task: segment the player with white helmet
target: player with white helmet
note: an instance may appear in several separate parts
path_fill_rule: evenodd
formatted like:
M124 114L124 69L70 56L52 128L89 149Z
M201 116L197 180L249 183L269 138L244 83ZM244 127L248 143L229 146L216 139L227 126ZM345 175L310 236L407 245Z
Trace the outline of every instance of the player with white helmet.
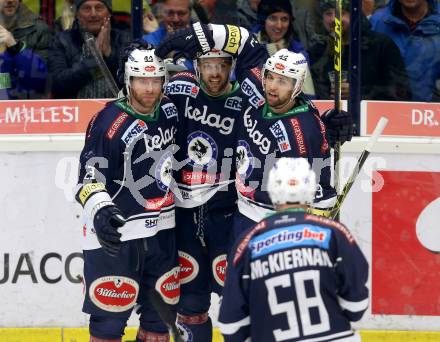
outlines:
M368 263L349 230L344 225L326 218L307 213L307 205L313 202L317 184L316 177L307 160L302 158L280 158L269 172L268 192L277 211L272 215L267 217L243 233L237 241L228 259L228 268L219 316L219 326L226 342L238 342L251 340L255 342L338 341L343 342L360 342L360 336L352 330L350 322L360 320L368 306L369 293L366 285L368 277Z
M174 142L177 130L177 110L173 103L162 94L167 81L167 75L163 61L156 56L152 47L143 42L134 42L125 50L118 76L125 82L124 96L109 103L91 119L86 132L85 145L81 154L77 199L84 209L84 266L85 292L83 311L90 314L90 342L121 341L127 321L135 305L139 304L140 324L136 341L169 341L168 329L148 300L148 292L157 290L164 301L174 307L179 299L179 271L174 232L175 223L174 208L174 197L170 189L173 179L173 160Z

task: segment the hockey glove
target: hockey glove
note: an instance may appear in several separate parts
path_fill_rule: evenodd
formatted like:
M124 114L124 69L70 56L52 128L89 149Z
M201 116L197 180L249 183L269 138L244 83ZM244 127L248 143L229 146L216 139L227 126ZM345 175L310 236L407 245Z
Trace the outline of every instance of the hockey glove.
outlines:
M180 29L173 33L169 33L156 50L155 53L159 58L165 59L170 52L175 51L174 60L176 60L184 56L188 59L193 60L201 55L210 51L214 45L213 37L208 25L198 22L185 29Z
M93 219L93 223L98 240L105 252L111 256L116 256L120 248L122 243L120 239L121 235L117 229L125 224L125 221L121 212L117 206L110 202L104 202L99 204Z
M104 251L111 256L116 256L122 244L120 240L121 235L118 231L118 228L124 225L125 221L121 212L117 206L112 202L111 198L107 192L103 183L89 183L83 185L76 196L77 201L83 206L86 217L90 219L93 223L97 238Z
M338 142L342 144L347 141L351 140L353 133L353 122L351 114L343 110L339 112L335 109L331 109L324 112L321 118L324 123L326 127L327 138L329 145L333 148Z

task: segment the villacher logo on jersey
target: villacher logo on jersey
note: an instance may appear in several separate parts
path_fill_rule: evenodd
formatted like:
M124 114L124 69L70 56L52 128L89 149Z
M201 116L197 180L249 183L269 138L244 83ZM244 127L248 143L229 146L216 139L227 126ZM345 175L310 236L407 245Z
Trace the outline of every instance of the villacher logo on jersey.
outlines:
M199 267L198 263L195 258L194 258L190 255L189 254L182 251L178 251L179 258L180 274L179 272L180 283L183 284L191 282L198 274L199 272Z
M216 281L220 286L224 286L225 279L226 275L227 262L227 258L226 254L223 254L218 256L213 260L212 267L213 274Z
M90 286L89 291L89 296L92 302L98 307L106 311L113 312L122 312L131 308L135 305L139 290L139 286L136 281L128 277L112 276L107 276L96 279Z
M156 283L155 288L161 295L164 301L168 304L173 305L178 303L180 296L179 268L180 267L175 267L167 272L158 279Z

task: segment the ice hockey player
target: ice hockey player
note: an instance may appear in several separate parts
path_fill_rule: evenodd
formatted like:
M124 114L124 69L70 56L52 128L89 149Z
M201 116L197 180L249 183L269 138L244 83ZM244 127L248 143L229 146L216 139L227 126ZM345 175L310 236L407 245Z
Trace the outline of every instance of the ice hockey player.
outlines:
M242 113L237 137L238 145L236 150L238 203L239 212L234 218L234 230L242 230L261 220L273 208L265 189L265 177L276 159L283 156L292 157L306 157L319 173L319 188L314 205L316 212L328 214L327 209L332 207L335 199L335 191L330 184L331 171L330 158L330 147L338 141L343 142L351 139L351 116L345 112L337 113L334 109L323 114L324 125L316 108L301 91L306 73L306 60L303 55L283 49L268 59L260 52L262 48L258 41L242 28L229 25L201 25L174 33L156 51L160 56L172 49L180 50L188 56L200 54L204 48L213 46L237 57L235 72L245 98L242 102Z
M219 50L209 50L194 60L195 73L189 72L178 73L171 78L166 90L167 94L176 106L179 114L178 144L180 148L176 155L177 160L186 161L177 172L176 178L181 196L176 198L176 234L180 266L181 294L178 306L178 322L187 340L205 342L212 340L212 324L208 314L212 291L220 295L223 286L225 273L227 252L231 245L232 223L233 214L236 210L236 194L234 183L233 152L236 146L236 135L241 113L241 99L243 95L237 82L231 82L230 75L235 63L231 55Z
M158 291L165 302L174 308L179 298L179 271L174 231L175 223L174 198L169 186L173 180L172 166L174 145L177 128L177 111L173 103L162 94L167 82L167 75L163 61L156 56L153 49L147 43L135 41L125 49L119 73L125 84L125 97L108 103L105 108L92 118L86 132L85 145L80 157L80 170L77 199L83 207L86 224L84 228L84 276L86 288L83 311L91 315L89 327L92 342L121 341L129 317L135 304L139 304L140 324L136 341L169 341L168 330L148 300L149 291Z
M366 285L368 277L368 264L350 231L342 224L326 218L307 213L307 205L313 202L316 188L316 177L307 160L302 158L280 158L269 173L268 192L276 210L275 214L266 218L243 233L236 243L228 259L227 275L219 317L219 325L226 342L239 342L251 340L255 342L287 341L334 341L355 342L360 341L360 336L351 329L350 321L359 321L367 308L369 295Z

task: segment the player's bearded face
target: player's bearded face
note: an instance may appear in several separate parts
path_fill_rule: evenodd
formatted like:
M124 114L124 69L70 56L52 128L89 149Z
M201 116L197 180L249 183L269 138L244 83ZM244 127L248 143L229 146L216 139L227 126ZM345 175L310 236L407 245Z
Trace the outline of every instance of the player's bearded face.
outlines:
M296 80L289 78L285 76L274 73L268 70L263 80L265 89L265 93L266 101L270 107L275 108L280 108L284 106L291 100L291 96L293 91Z
M209 95L216 96L222 95L228 88L230 82L229 77L231 71L232 65L232 61L230 58L222 57L214 58L203 58L198 60L198 66L204 88L204 89Z
M132 77L131 81L130 96L130 102L135 110L141 113L148 114L152 112L157 103L160 99L162 94L162 90L163 80L161 77Z

